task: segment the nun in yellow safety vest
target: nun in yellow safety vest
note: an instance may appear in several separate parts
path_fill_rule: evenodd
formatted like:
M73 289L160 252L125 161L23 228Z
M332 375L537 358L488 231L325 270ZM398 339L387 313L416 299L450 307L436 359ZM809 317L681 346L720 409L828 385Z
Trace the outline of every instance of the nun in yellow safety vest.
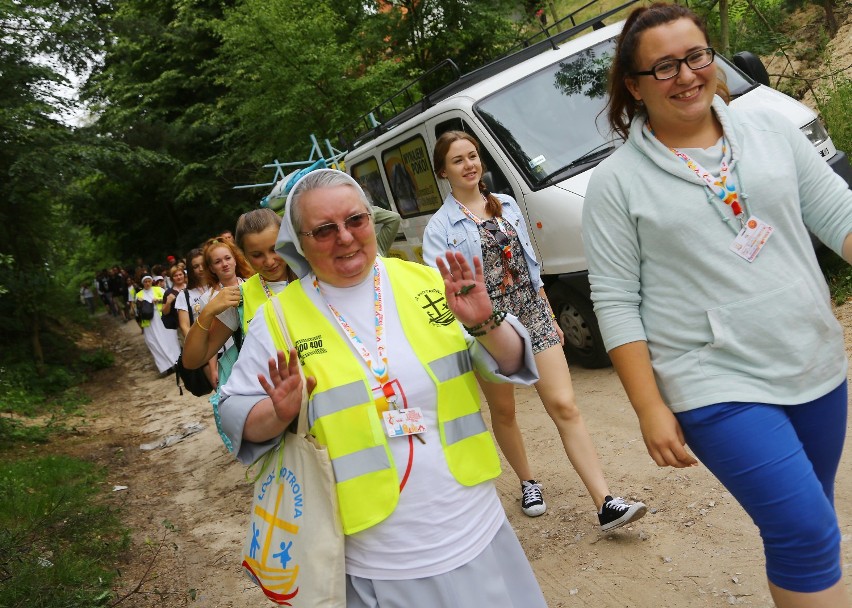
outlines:
M492 309L478 259L472 270L462 256L449 254L436 269L378 255L370 205L359 185L349 175L332 169L307 173L288 196L277 248L299 278L277 295L296 348L285 354L271 304L264 304L252 322L240 356L220 397L221 421L239 459L248 464L272 447L300 409L301 381L296 367L302 363L309 396L309 424L318 441L328 447L334 470L346 545L347 606L440 606L542 607L547 606L527 559L505 515L492 480L501 473L498 455L482 416L474 369L490 379L530 384L538 378L527 332L514 317ZM418 424L397 424L400 412Z

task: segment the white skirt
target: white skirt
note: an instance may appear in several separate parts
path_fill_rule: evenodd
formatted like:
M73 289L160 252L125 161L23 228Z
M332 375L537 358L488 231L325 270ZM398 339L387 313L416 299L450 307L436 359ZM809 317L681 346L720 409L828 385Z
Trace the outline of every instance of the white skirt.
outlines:
M177 330L173 330L167 329L163 324L159 312L155 310L154 316L150 321L150 325L144 328L144 338L147 346L155 361L156 367L161 374L174 366L180 354L180 346L177 335Z

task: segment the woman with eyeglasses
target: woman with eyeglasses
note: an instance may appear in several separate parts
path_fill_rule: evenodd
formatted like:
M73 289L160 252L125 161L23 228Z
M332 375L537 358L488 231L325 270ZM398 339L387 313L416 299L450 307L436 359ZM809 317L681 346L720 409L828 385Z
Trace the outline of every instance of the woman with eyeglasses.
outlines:
M531 335L540 378L535 386L547 412L557 426L566 454L589 492L595 505L602 531L622 526L643 516L647 510L642 502L630 503L611 494L598 457L576 402L568 366L562 348L564 338L545 295L538 262L535 257L520 209L512 197L488 192L482 179L484 169L477 140L463 131L448 131L438 138L432 155L436 175L449 181L451 191L438 211L430 220L424 234L423 255L426 263L432 265L449 250L461 252L470 261L476 256L482 258L488 294L495 308L516 315ZM515 414L514 386L507 384L496 384L479 377L479 382L491 410L493 431L504 455L520 479L522 511L530 517L540 516L546 511L541 485L534 479Z
M829 295L808 231L848 261L852 261L852 192L815 152L810 142L788 119L765 108L728 107L704 23L692 12L679 5L656 4L633 10L620 34L610 75L609 121L626 143L595 169L587 194L583 219L583 232L595 309L609 354L635 410L648 452L659 466L690 467L702 462L725 486L761 530L770 592L777 607L840 608L850 606L841 579L841 535L834 506L834 480L842 452L847 422L847 361L842 330L832 313Z
M407 606L452 607L465 606L544 607L546 603L528 561L506 517L492 480L500 474L499 456L480 412L480 400L472 368L495 380L529 383L537 377L527 334L515 318L496 312L487 296L478 259L471 267L460 255L449 254L439 262L440 273L421 264L377 256L376 235L365 193L349 174L323 168L304 175L289 193L277 248L300 278L275 297L283 310L283 319L298 350L284 346L274 306L267 305L255 316L235 368L223 389L222 422L241 462L250 463L274 446L300 409L304 370L309 425L319 444L327 446L334 470L340 519L345 536L346 607L351 608Z

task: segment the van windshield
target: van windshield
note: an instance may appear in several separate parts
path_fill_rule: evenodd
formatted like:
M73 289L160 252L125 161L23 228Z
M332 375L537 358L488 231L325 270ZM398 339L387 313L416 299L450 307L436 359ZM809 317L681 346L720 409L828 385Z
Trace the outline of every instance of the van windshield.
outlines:
M610 39L551 65L485 98L475 106L475 110L504 150L533 187L542 186L590 168L608 156L622 141L610 131L605 111L608 72L615 50L615 39ZM717 58L734 97L743 93L754 85L717 54Z

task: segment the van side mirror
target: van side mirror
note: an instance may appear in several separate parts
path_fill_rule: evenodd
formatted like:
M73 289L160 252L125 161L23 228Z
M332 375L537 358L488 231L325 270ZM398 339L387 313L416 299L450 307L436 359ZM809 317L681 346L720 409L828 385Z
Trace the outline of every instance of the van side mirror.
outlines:
M761 61L755 54L747 51L742 51L735 54L732 59L734 64L742 71L759 83L770 87L768 73Z

